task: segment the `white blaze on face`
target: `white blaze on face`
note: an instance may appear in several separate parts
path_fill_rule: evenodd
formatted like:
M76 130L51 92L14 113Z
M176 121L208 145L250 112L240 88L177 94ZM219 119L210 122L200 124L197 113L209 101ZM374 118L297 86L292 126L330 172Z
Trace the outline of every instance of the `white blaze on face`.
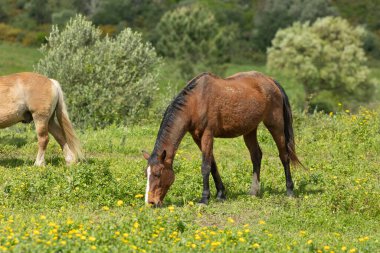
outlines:
M151 170L150 165L147 169L147 183L145 195L145 202L148 203L148 196L150 187L149 183L149 179L151 174Z

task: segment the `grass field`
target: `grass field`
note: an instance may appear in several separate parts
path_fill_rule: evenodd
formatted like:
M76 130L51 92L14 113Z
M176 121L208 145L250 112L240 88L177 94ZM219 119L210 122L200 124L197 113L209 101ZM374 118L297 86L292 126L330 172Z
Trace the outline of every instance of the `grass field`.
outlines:
M144 170L147 162L141 156L141 149L152 150L160 121L127 126L110 126L103 130L77 129L86 153L86 160L72 167L66 167L58 144L51 138L46 157L48 166L41 168L32 166L37 152L37 141L32 125L17 125L0 131L0 252L239 252L380 252L380 116L380 108L373 110L361 109L359 113L353 114L342 105L338 113L305 115L295 111L294 123L298 155L309 170L300 168L292 169L296 198L286 197L285 177L274 143L266 129L260 128L259 141L264 154L262 165L261 181L262 193L260 197L248 196L251 180L252 166L242 138L230 139L217 139L214 150L219 169L227 189L227 201L219 203L212 197L207 207L195 204L201 195L202 179L200 171L201 155L190 137L186 136L181 144L174 163L176 179L166 198L164 207L155 209L145 206L143 197L146 181ZM33 70L32 66L40 57L38 50L0 43L0 75L20 71ZM171 76L171 68L163 69L160 93L174 95L184 83L175 83L178 78ZM290 79L283 83L291 99L299 90ZM253 69L248 65L230 65L227 74ZM259 65L252 68L265 72L265 68ZM163 85L169 81L168 89ZM212 186L212 196L216 192Z
M36 151L36 139L32 127L24 126L14 127L0 131L0 193L0 251L27 252L91 252L121 252L125 251L146 252L185 252L194 251L243 252L247 251L270 252L378 252L380 248L380 190L379 186L380 142L378 112L363 110L355 116L343 111L333 116L318 114L307 116L295 114L295 130L299 156L310 170L293 169L296 199L286 197L284 176L274 143L267 131L261 128L259 139L264 153L262 173L262 195L258 198L247 195L251 181L251 165L248 153L241 138L233 139L218 139L214 147L220 171L228 191L228 200L219 204L213 197L209 206L205 207L195 204L201 193L200 154L190 137L186 136L179 149L174 165L176 180L166 197L164 208L154 209L145 206L143 198L146 179L143 171L146 163L141 154L141 149L152 150L158 125L120 127L112 126L99 131L89 130L79 132L88 158L84 163L71 167L66 167L58 146L53 140L49 143L46 168L32 167Z

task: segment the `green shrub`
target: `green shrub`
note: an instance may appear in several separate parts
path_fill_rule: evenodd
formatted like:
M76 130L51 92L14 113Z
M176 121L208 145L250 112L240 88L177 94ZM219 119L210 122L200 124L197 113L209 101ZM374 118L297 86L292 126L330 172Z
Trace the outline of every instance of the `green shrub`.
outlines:
M40 49L44 55L36 67L36 71L58 80L61 84L66 96L69 109L75 122L96 127L101 127L114 123L124 123L137 118L151 103L153 95L156 89L156 70L159 60L153 47L148 43L144 43L140 34L129 29L124 30L114 38L101 36L101 30L93 25L83 17L79 15L75 19L71 19L61 32L55 25L47 39L48 43Z
M302 24L298 22L294 23L291 27L278 31L275 38L272 42L273 46L268 49L268 67L271 69L283 70L288 71L302 83L306 94L306 98L316 96L322 91L328 91L340 99L361 101L370 99L373 93L374 87L373 81L369 80L369 69L367 66L367 59L362 48L362 37L364 33L363 29L359 27L352 27L346 20L336 17L328 17L317 20L312 26L308 23Z
M157 33L159 36L156 46L159 53L163 55L177 60L182 74L185 78L190 78L195 74L202 71L213 71L222 74L223 70L222 64L228 61L230 56L230 45L234 38L233 28L229 27L221 27L215 18L212 12L197 5L191 6L184 6L168 12L164 14L156 28Z

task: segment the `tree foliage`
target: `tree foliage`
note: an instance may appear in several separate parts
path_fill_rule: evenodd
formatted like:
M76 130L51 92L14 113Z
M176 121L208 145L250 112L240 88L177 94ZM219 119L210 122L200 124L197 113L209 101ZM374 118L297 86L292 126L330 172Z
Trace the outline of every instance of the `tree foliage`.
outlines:
M329 0L315 0L311 1L307 0L284 0L280 1L276 0L267 0L259 2L256 12L254 26L254 42L259 50L264 51L271 46L271 42L275 35L278 29L286 28L296 21L300 21L303 22L308 21L312 22L321 17L336 15L337 13L336 9L331 5Z
M362 48L362 38L365 34L365 30L359 27L353 27L344 19L337 17L328 17L318 20L311 25L307 22L303 24L299 22L294 23L291 27L284 29L278 31L272 42L273 46L268 49L268 67L273 70L284 70L288 71L300 81L304 86L305 91L308 97L312 94L316 95L323 91L327 91L341 98L356 98L360 100L368 99L373 92L373 87L369 77L369 70L367 66L367 59Z
M162 55L171 58L176 59L179 63L183 76L188 78L201 71L205 71L222 72L222 64L230 59L230 45L234 37L234 29L230 27L222 27L217 21L212 12L197 5L191 5L178 8L172 11L165 13L157 26L156 30L159 36L156 46L158 52Z
M139 114L142 110L150 105L152 99L152 95L156 89L155 74L156 67L159 62L155 51L150 44L142 42L141 34L125 28L116 38L102 37L100 30L82 16L78 16L69 22L61 32L55 25L47 40L49 42L41 48L44 56L39 62L36 68L37 71L57 80L61 83L74 120L82 125L103 126L113 123L124 123Z

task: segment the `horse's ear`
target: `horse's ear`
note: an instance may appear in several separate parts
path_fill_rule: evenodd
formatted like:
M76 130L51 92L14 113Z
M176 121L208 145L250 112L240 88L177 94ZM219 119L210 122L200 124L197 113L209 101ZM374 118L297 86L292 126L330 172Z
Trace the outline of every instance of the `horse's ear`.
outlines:
M143 156L147 161L149 159L150 155L149 153L143 150L142 151Z
M160 156L161 161L164 162L166 157L166 150L164 150Z

